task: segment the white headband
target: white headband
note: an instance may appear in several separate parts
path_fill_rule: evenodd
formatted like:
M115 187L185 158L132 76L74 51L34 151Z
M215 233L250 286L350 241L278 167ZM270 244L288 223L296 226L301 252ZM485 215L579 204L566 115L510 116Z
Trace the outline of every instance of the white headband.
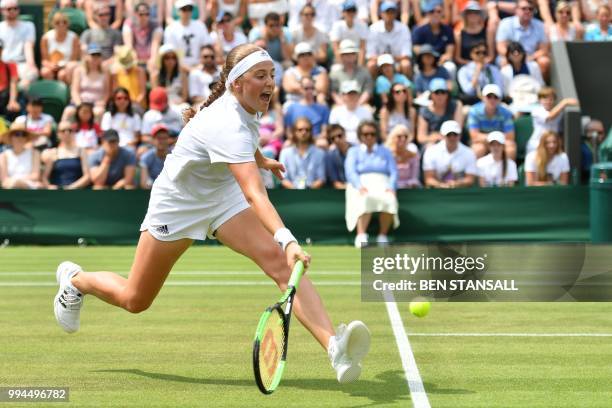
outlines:
M265 50L261 50L252 53L238 62L231 70L225 83L226 90L229 90L232 83L255 65L261 62L268 61L272 62L273 60Z

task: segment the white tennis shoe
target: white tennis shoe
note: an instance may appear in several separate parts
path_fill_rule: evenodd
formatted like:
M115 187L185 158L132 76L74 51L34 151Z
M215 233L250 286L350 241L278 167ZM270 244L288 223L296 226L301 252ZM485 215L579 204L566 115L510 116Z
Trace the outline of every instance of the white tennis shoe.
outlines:
M358 379L362 371L361 363L362 359L367 355L370 345L370 332L366 325L360 321L353 321L347 325L341 324L336 331L336 335L331 337L328 348L328 353L332 366L337 371L337 380L341 383L348 383Z
M74 275L83 270L80 266L71 262L66 261L61 263L58 267L56 273L56 279L59 286L58 292L54 299L54 311L56 319L59 324L66 332L71 333L75 332L79 329L80 323L80 310L83 304L83 295L71 283L71 279Z

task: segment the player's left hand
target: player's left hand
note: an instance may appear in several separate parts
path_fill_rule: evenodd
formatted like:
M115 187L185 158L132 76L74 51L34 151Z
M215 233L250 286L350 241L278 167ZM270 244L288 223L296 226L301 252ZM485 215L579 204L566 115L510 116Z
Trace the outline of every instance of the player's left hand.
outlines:
M265 159L262 164L262 168L268 170L272 171L272 172L279 180L283 180L284 179L283 172L285 172L286 171L284 165L276 160L268 158L265 158Z

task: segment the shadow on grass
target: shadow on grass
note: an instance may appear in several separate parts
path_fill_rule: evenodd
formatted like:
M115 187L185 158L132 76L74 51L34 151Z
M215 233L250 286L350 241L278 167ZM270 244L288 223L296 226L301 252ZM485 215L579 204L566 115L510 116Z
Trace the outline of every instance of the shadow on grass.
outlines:
M357 406L353 408L397 403L410 400L407 384L403 372L398 370L390 370L378 374L374 380L360 380L354 383L341 385L332 379L286 379L281 382L281 387L290 387L305 390L319 391L323 390L327 392L332 391L343 393L349 396L369 399L370 403ZM157 380L195 384L242 387L256 387L254 380L238 379L206 378L199 378L170 374L143 371L139 369L108 369L92 371L103 373L120 373L136 375ZM427 394L441 394L452 395L473 394L473 391L458 389L448 389L438 388L434 383L424 383Z

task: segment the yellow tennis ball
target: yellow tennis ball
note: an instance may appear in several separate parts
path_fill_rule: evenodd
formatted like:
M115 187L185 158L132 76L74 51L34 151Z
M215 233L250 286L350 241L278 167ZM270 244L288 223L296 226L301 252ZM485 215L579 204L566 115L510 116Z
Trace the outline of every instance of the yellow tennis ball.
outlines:
M425 317L429 312L431 307L431 303L427 301L412 301L409 305L409 309L412 314L417 317Z

